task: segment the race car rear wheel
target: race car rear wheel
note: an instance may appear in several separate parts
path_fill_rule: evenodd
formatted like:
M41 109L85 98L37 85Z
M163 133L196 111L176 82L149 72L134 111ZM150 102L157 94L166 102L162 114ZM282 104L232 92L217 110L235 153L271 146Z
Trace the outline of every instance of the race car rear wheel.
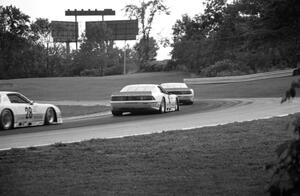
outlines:
M51 124L55 122L55 112L53 108L48 108L45 115L45 124L47 125Z
M116 111L112 110L111 112L113 116L121 116L122 114L122 112L118 111Z
M0 127L1 129L6 130L13 128L13 116L11 111L7 109L5 109L1 112L1 116Z
M175 111L179 111L180 109L180 104L178 99L176 99L176 102Z
M166 103L164 97L161 102L159 112L161 113L165 113L166 111Z

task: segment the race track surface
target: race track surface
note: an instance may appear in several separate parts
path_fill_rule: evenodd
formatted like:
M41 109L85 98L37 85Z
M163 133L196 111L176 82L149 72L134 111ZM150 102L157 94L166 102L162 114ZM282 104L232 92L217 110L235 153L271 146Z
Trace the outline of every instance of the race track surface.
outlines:
M182 106L181 111L164 114L151 114L127 115L120 117L114 117L109 114L91 116L88 118L74 118L64 119L65 123L61 125L49 126L33 127L0 132L0 150L14 148L47 145L60 142L67 143L80 141L95 138L111 138L128 136L175 130L181 130L208 126L212 126L236 122L248 121L258 119L270 118L276 116L283 116L295 113L300 112L300 99L297 98L290 102L280 104L280 98L253 98L249 99L228 99L198 100L195 105Z

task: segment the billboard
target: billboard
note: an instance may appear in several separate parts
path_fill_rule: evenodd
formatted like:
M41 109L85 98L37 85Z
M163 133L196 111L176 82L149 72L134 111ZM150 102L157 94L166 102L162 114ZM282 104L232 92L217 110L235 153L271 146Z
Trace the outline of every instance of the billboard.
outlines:
M51 31L54 42L76 42L78 33L78 23L66 21L52 21L51 24L52 31Z
M87 38L90 38L94 36L94 32L92 29L95 27L101 27L106 26L112 33L112 39L115 40L136 40L136 36L138 33L138 20L116 20L114 21L100 21L86 22L86 34Z

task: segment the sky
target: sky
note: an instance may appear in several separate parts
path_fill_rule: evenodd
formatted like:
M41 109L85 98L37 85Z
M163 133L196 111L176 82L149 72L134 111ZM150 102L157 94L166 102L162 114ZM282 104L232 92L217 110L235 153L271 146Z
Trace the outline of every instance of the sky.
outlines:
M128 20L129 18L125 14L124 10L122 10L126 5L130 4L139 5L141 0L80 0L29 0L0 0L0 5L6 6L11 5L15 6L21 10L25 14L30 16L31 21L35 21L36 18L46 18L50 21L73 21L75 20L74 16L65 16L65 10L69 9L72 10L76 9L79 10L96 9L100 10L107 9L111 9L115 10L116 14L115 16L105 16L103 20ZM159 15L155 16L153 24L153 29L151 34L157 41L165 38L172 39L172 27L179 18L180 20L182 15L187 14L192 17L196 14L200 14L203 13L204 7L203 3L206 0L165 0L165 5L169 7L170 15ZM85 28L85 21L101 21L103 17L99 16L95 17L85 16L78 16L79 31L83 32ZM170 47L164 48L161 45L156 59L160 60L169 59L171 49ZM117 41L117 47L124 47L125 42ZM126 44L133 45L137 41L127 41Z

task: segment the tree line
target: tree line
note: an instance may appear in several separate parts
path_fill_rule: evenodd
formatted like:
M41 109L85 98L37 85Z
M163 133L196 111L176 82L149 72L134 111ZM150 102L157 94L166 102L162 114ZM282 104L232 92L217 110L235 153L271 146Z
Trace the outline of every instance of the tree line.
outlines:
M300 2L296 0L236 0L231 3L227 3L226 0L207 0L204 13L193 17L184 14L173 27L173 38L172 63L178 68L183 68L191 72L209 76L224 75L237 75L245 73L250 73L290 67L295 67L300 58Z
M81 36L82 42L78 51L74 51L68 52L66 46L60 43L55 43L51 41L51 24L48 19L38 18L32 23L29 16L21 12L21 10L12 5L10 6L0 6L0 79L35 77L83 76L100 76L116 74L123 74L124 50L117 47L112 39L110 30L104 26L93 27L91 34L95 36L86 37L85 33ZM162 9L159 3L164 0L155 0L147 2L147 5L143 3L139 6L133 7L133 5L128 5L125 11L131 16L137 16L144 25L141 30L143 37L132 48L126 47L126 59L127 67L132 67L136 70L142 70L144 64L150 61L154 61L157 54L158 45L155 39L149 36L152 22L147 19L153 20L157 10ZM147 11L151 13L151 16L146 16ZM143 13L137 10L143 10Z
M140 24L139 40L132 48L126 47L127 65L139 71L153 71L182 70L206 76L238 75L291 67L296 67L299 62L300 56L300 2L296 0L235 0L229 4L226 0L206 0L203 14L192 16L186 14L173 25L173 34L172 41L166 39L164 44L172 47L171 53L172 57L170 61L157 64L156 57L159 46L156 40L151 36L152 24L158 14L169 14L169 8L165 5L164 0L142 0L139 5L128 5L123 9L130 18L138 19ZM11 78L30 77L75 76L100 76L123 73L123 67L124 51L116 46L111 37L109 29L105 27L95 27L92 37L81 36L82 42L78 51L73 51L68 54L66 47L62 44L51 42L51 25L48 19L37 18L34 22L30 21L30 17L13 6L0 6L0 79Z

